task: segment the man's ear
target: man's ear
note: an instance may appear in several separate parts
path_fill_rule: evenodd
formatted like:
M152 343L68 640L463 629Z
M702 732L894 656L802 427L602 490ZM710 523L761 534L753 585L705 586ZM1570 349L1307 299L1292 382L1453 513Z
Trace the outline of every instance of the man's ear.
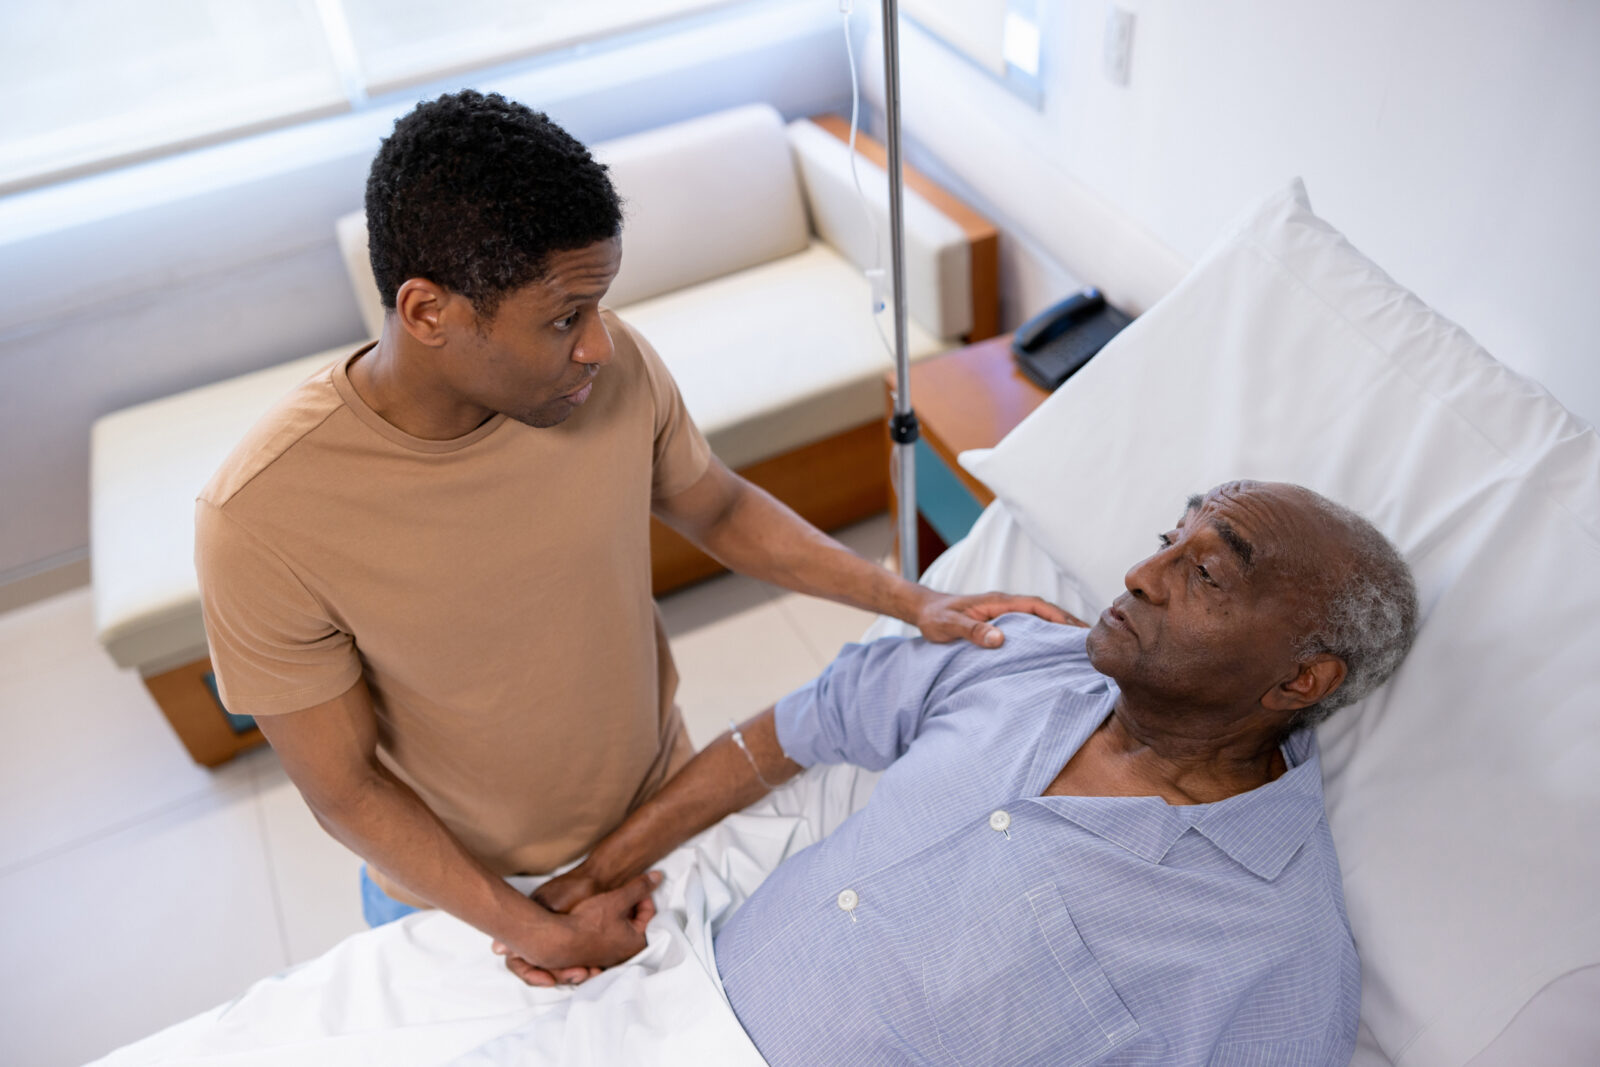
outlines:
M405 281L397 292L394 314L403 329L419 342L428 347L441 347L446 343L445 325L460 297L431 281L423 278L412 278Z
M1270 710L1286 712L1296 711L1319 702L1335 691L1343 682L1347 674L1347 666L1343 660L1329 653L1321 653L1300 664L1298 673L1291 678L1273 687L1262 697L1262 705Z

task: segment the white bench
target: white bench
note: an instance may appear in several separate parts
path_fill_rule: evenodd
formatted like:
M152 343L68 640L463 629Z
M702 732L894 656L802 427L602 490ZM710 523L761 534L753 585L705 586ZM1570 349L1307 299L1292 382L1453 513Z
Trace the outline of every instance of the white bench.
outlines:
M869 286L861 270L873 262L870 232L850 176L842 125L832 118L783 124L775 110L758 104L596 146L625 202L624 263L607 301L649 338L673 371L689 408L720 458L827 529L882 511L888 492L882 378L892 365L871 319ZM248 720L229 720L215 699L192 559L193 499L245 430L294 384L354 348L352 344L104 416L92 428L91 531L96 621L100 641L119 665L137 670L196 761L213 766L260 739ZM993 226L921 178L909 174L906 207L910 352L920 358L997 332L997 250ZM358 214L338 221L340 242L368 331L376 337L383 315L366 256L364 219ZM714 563L659 524L652 540L657 593L716 572ZM885 179L881 167L865 160L859 167L888 265ZM881 160L881 150L867 142L861 154Z

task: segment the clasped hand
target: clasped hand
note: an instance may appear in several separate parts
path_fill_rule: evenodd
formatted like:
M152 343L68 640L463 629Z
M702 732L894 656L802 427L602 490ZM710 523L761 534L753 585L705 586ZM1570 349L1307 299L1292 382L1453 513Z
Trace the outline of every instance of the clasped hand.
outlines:
M559 924L555 945L541 942L538 965L499 939L492 946L494 952L505 957L507 969L531 986L546 987L564 983L576 984L598 975L605 968L622 962L641 951L646 945L645 930L657 911L650 895L663 879L659 871L640 875L614 889L602 892L594 880L581 873L581 866L541 886L532 896L535 903L551 911Z

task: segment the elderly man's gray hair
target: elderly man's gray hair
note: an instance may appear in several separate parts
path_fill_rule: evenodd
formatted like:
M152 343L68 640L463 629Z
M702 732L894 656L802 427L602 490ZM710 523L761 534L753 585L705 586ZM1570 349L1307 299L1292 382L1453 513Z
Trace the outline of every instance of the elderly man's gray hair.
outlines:
M1309 629L1297 644L1302 659L1328 652L1346 663L1347 675L1340 687L1321 701L1298 711L1290 727L1295 730L1315 726L1341 707L1355 703L1384 683L1396 670L1414 641L1419 610L1415 584L1409 567L1388 539L1371 523L1354 511L1314 494L1323 519L1343 531L1349 554L1342 572L1327 576L1327 591L1320 618L1309 620Z

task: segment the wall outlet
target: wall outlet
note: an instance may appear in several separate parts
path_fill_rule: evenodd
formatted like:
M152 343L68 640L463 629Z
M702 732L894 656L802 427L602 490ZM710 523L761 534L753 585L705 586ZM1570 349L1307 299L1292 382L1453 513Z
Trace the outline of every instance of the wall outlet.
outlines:
M1126 87L1130 82L1131 54L1135 17L1133 13L1114 4L1107 7L1103 53L1103 74L1107 81L1114 85Z

